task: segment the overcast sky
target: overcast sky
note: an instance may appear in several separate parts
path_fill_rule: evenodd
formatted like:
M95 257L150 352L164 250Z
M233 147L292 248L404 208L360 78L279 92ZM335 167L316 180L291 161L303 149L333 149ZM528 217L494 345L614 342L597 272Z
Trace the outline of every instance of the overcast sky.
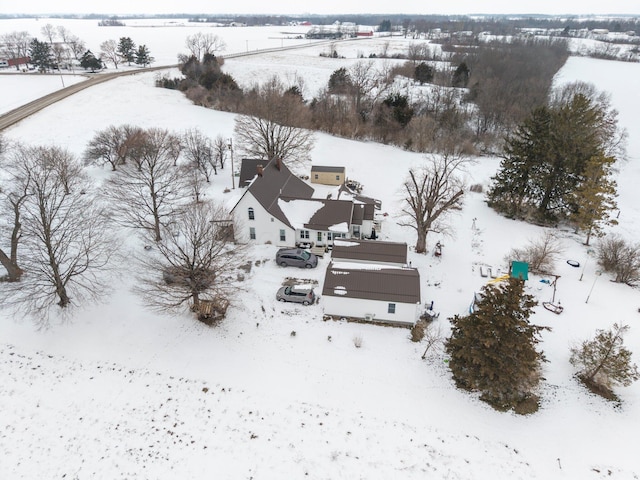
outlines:
M640 14L640 3L636 0L467 0L448 0L427 2L422 0L328 0L307 1L303 0L234 0L225 2L206 0L95 0L1 0L0 13L112 13L116 14L137 13L161 14L168 13L196 13L279 14L329 14L380 13L435 14L509 13L574 14Z

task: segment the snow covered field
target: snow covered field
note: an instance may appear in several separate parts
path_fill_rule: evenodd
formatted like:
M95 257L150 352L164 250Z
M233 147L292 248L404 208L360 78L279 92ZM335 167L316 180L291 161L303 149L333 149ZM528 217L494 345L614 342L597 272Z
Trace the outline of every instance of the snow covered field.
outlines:
M131 291L132 273L126 265L103 304L86 306L70 319L39 331L31 320L0 313L0 479L66 478L385 479L598 479L637 479L640 475L636 443L640 414L640 383L617 390L622 404L614 405L590 394L572 377L569 347L618 321L632 325L626 341L640 363L639 291L595 275L596 265L572 231L561 231L566 258L581 261L579 269L558 262L558 297L566 310L559 317L538 306L533 322L553 327L540 344L549 361L544 367L541 411L526 417L496 412L472 395L455 389L441 351L421 360L424 345L410 342L408 330L322 320L322 303L308 307L275 302L275 291L287 275L315 279L321 284L327 258L313 271L280 268L274 264L275 246L255 245L247 256L255 262L223 324L209 329L189 316L160 316L144 308ZM80 155L96 130L123 123L181 131L196 126L211 136L232 137L234 115L193 106L178 92L153 88L154 74L141 74L92 87L42 111L4 132L7 139L45 145L58 144ZM455 238L428 238L444 244L442 258L410 254L412 265L420 268L423 303L434 301L443 333L448 331L447 317L466 311L473 293L487 281L479 275L479 264L501 265L505 253L540 235L541 228L499 217L484 204L482 194L468 192L463 211L454 220ZM348 175L364 184L364 194L381 199L388 216L383 226L383 239L414 244L414 234L396 224L401 206L400 186L409 167L420 163L423 156L383 145L345 140L318 133L312 163L346 166ZM629 160L619 166L620 224L616 230L634 242L640 235L640 211L635 190L640 178L639 112L636 79L640 73L640 65L571 58L559 74L558 81L589 80L611 93L622 123L629 131ZM481 157L468 173L469 182L487 185L500 160ZM260 56L227 65L241 83L256 76L265 64ZM222 193L232 179L219 174L208 195L232 207L241 192ZM314 76L314 69L332 71L317 54L301 54L299 74ZM550 300L551 288L532 278L528 289L542 301ZM128 266L145 251L134 241L129 241ZM362 348L354 347L354 337L362 338ZM286 64L294 65L292 54L287 54Z

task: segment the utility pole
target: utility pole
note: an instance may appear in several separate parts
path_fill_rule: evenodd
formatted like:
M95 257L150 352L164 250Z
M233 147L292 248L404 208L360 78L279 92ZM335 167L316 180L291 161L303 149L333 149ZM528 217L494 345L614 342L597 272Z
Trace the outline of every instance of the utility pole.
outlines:
M235 189L234 168L233 151L233 147L232 138L229 138L228 141L227 146L230 152L231 169L232 185L232 189Z

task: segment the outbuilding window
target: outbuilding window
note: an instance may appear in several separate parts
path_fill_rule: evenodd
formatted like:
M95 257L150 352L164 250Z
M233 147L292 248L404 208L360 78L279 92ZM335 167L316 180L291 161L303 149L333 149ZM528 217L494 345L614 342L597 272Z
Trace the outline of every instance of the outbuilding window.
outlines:
M389 303L388 306L388 313L391 314L395 314L396 306L396 304L394 303Z

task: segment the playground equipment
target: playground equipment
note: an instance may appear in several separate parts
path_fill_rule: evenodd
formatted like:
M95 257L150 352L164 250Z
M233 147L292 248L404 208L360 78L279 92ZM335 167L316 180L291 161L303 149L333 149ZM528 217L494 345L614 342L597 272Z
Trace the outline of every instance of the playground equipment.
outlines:
M557 282L560 277L559 275L552 275L554 278L553 282L551 282L551 286L553 286L553 294L551 302L542 302L543 307L553 313L558 314L562 313L564 308L561 305L559 301L556 305L555 300Z

